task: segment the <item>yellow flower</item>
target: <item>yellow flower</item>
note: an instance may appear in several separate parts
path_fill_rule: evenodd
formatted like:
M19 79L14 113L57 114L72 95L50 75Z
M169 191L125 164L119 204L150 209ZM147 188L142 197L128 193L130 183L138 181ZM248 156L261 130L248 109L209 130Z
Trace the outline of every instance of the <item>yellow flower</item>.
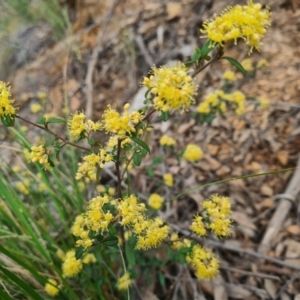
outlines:
M89 253L85 255L84 256L82 260L83 263L86 264L92 264L96 262L97 260L94 254L93 253Z
M68 126L71 137L77 138L79 137L85 132L86 128L85 123L85 119L86 117L84 113L80 112L77 112L71 116L68 121Z
M48 279L48 281L45 285L45 289L46 293L52 297L55 297L59 292L60 291L58 287L58 283L53 279Z
M270 106L270 100L265 98L259 98L258 101L259 99L260 107L263 109L268 109Z
M129 104L124 106L124 112L122 116L115 110L111 109L110 104L105 111L102 118L102 123L103 127L107 133L117 135L121 139L125 139L129 136L136 132L134 125L139 123L143 119L144 115L138 111L134 111L131 113L128 112ZM110 140L109 145L114 146Z
M219 272L219 263L218 259L213 256L212 252L209 251L202 247L198 245L195 245L187 256L186 259L189 264L195 269L195 273L196 277L200 279L207 280L214 278Z
M82 269L82 260L80 259L76 259L75 254L75 250L71 250L66 253L66 257L64 262L62 266L63 277L73 277L77 275Z
M18 182L16 185L17 190L19 190L22 194L27 195L29 194L29 191L28 186L30 185L30 181L28 180L24 181L26 182Z
M172 187L173 185L173 180L174 182L173 177L174 176L170 173L166 173L163 178L164 179L164 183L169 187Z
M241 64L246 71L253 71L254 68L253 67L252 61L249 57L248 59L245 59L241 61Z
M163 135L160 139L160 145L165 146L174 146L175 144L175 140L172 138L166 135Z
M222 78L228 81L236 81L236 76L234 72L230 71L226 71L222 76Z
M188 161L193 162L197 161L202 158L203 154L203 153L200 147L195 144L188 144L186 150L184 151L183 158L187 160Z
M191 105L195 103L194 97L197 93L197 87L193 80L191 76L188 75L187 67L183 64L179 64L175 67L163 66L159 68L153 67L150 73L150 78L145 77L142 84L148 88L154 96L153 102L152 104L156 110L165 112L177 110L181 112L186 111Z
M162 205L164 200L159 194L154 193L152 194L151 194L148 200L148 205L153 208L157 210L161 208Z
M36 113L42 110L42 106L41 105L37 103L33 103L32 105L31 103L30 109L32 113Z
M56 256L63 261L63 259L64 261L66 256L65 252L60 249L59 248L56 252Z
M33 162L37 162L44 166L46 169L50 168L49 157L50 151L49 151L42 145L38 145L40 146L35 146L31 147L30 160Z
M204 29L200 30L207 38L213 42L213 45L220 44L222 47L224 43L232 40L236 43L237 39L242 38L250 48L251 53L253 48L259 50L260 42L261 38L265 35L267 29L270 25L270 14L269 9L263 9L262 4L255 4L250 0L249 0L247 5L243 6L237 5L233 7L229 7L226 9L218 16L215 19L204 22Z
M201 216L198 215L194 217L194 220L191 225L190 228L194 233L200 236L205 236L206 234L206 229Z
M137 235L138 240L137 241L136 249L145 250L157 247L166 239L170 230L169 226L162 224L164 223L162 219L157 217L158 218L156 218L152 220L146 220L146 225L144 229L141 233Z
M123 276L118 279L117 285L117 289L120 290L124 290L128 289L129 286L131 286L133 281L130 279L130 275L127 271Z
M259 60L256 66L256 68L268 67L269 65L268 61L266 59L263 59Z
M12 106L13 100L10 99L11 95L10 90L10 88L7 83L5 83L2 81L0 81L0 117L10 115L10 116L14 116L16 113L16 108Z

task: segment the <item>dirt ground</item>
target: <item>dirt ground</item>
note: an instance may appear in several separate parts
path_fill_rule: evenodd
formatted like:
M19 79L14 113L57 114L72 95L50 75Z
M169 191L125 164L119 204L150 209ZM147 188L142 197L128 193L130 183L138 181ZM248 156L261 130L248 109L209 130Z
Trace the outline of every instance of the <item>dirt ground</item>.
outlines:
M168 298L153 286L144 293L144 299L300 299L300 257L299 196L300 170L294 167L299 166L300 129L300 2L296 0L263 0L263 4L270 6L272 13L272 25L264 39L260 52L256 52L250 57L254 66L262 59L266 59L268 66L256 69L251 75L235 82L233 88L242 90L249 98L263 97L270 99L271 107L265 110L257 109L250 103L245 114L239 117L230 112L216 118L208 125L194 126L195 121L190 114L176 115L162 125L158 117L153 119L154 130L151 137L152 153L162 152L157 143L162 134L167 133L176 139L178 152L189 142L200 144L204 153L204 158L192 166L178 161L171 153L167 153L165 163L155 172L159 181L166 172L174 173L175 187L164 192L169 198L189 188L239 176L295 168L285 172L224 182L193 191L176 199L163 213L169 223L179 227L183 236L189 221L196 212L202 200L214 193L229 195L233 210L234 231L232 237L223 241L209 239L207 244L216 249L221 261L221 274L211 282L196 281L188 270L165 269L171 291ZM222 11L229 4L246 3L242 1L203 0L157 1L134 0L114 1L83 0L79 3L69 0L70 14L72 18L72 34L60 42L42 43L25 65L18 66L6 79L10 81L15 100L22 105L21 112L33 118L28 107L39 100L39 92L46 92L48 100L45 110L62 116L62 109L67 102L70 113L83 108L89 117L96 119L100 117L107 104L118 107L139 101L141 90L140 83L152 65L168 64L178 60L187 61L197 45L203 44L199 30L203 21ZM196 80L199 85L198 102L209 92L222 86L222 71L235 69L223 59L199 74ZM135 170L134 187L140 187L141 194L148 195L153 191L155 182L147 176L145 170L153 157L149 157L143 166ZM226 48L226 54L240 61L248 57L248 49L242 42L237 45ZM49 32L43 28L36 28L36 35L50 38ZM45 35L37 35L42 29Z

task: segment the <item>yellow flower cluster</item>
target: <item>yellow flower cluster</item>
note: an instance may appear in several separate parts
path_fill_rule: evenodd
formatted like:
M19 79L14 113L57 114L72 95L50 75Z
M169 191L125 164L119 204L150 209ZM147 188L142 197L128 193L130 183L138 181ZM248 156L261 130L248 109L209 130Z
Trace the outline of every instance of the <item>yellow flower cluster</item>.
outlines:
M163 178L164 179L164 183L169 187L172 187L174 183L173 175L170 173L166 173Z
M105 204L109 203L109 198L108 194L103 196L98 196L92 199L88 202L88 206L86 212L82 214L77 216L73 225L72 230L72 234L81 238L76 241L76 246L91 247L93 244L93 240L89 238L89 232L93 231L98 234L100 230L102 234L106 230L114 217L110 211L105 212L103 208Z
M37 113L41 111L42 110L42 106L41 105L37 103L33 103L32 105L31 103L30 109L32 113Z
M124 112L121 116L116 110L111 109L109 104L102 117L102 125L106 132L110 134L116 134L120 139L124 139L136 132L134 125L138 124L144 117L144 115L138 111L134 111L130 113L128 111L131 105L127 104L124 107Z
M78 163L78 169L75 178L77 180L81 180L79 179L86 178L84 179L88 182L97 180L96 179L96 171L95 166L90 165L89 163L85 161L86 162Z
M14 116L16 113L16 108L12 106L13 100L10 99L11 95L10 90L10 88L7 83L0 81L0 117L9 115Z
M54 296L58 295L59 291L60 291L58 287L58 283L53 279L48 279L48 281L45 285L45 289L46 293L52 297L56 297Z
M88 253L84 255L82 259L82 262L85 264L92 264L97 262L97 260L94 254L92 253Z
M185 151L184 150L183 158L191 162L195 162L201 159L203 155L203 153L200 147L195 144L188 144Z
M229 236L231 233L230 227L231 225L231 221L229 217L231 213L231 209L230 202L228 197L222 197L216 194L211 197L203 202L203 207L206 213L206 217L204 218L198 215L195 216L190 228L195 234L201 236L205 236L208 229L210 229L213 233L219 237Z
M66 253L65 259L62 266L63 277L75 277L82 269L82 260L80 259L76 259L75 254L75 250L71 250Z
M178 64L176 67L163 66L159 68L153 67L149 74L151 74L150 78L145 77L142 83L145 86L149 89L151 89L151 93L155 96L153 100L153 105L155 109L161 111L165 112L177 110L181 112L186 111L195 101L194 97L197 93L197 87L193 80L191 76L188 75L187 67L182 64Z
M82 246L85 248L91 247L93 244L93 240L89 238L89 230L87 226L87 219L85 218L85 214L81 214L76 217L73 225L71 229L72 234L75 236L80 237L80 239L76 241L76 246Z
M203 206L209 218L209 228L219 237L229 236L231 233L231 220L228 218L231 213L231 208L230 201L228 197L222 197L216 194L209 199L203 202Z
M175 140L173 138L166 135L163 135L160 139L160 145L165 146L174 146L175 144Z
M30 153L29 160L33 162L38 162L46 168L46 169L50 168L49 159L49 157L50 151L49 151L42 145L38 146L35 146L31 147L31 151Z
M242 59L241 64L246 71L248 72L253 71L254 67L253 66L252 60L249 58L243 60Z
M187 239L183 239L183 241L179 238L178 233L172 233L171 238L170 236L170 241L172 242L171 246L173 249L177 249L177 250L182 248L185 247L189 248L191 245L191 241Z
M167 237L170 229L169 226L165 225L162 219L158 218L153 219L149 219L143 214L146 209L144 203L138 203L137 197L135 195L131 195L123 199L119 202L118 209L119 213L122 218L121 225L130 226L133 232L137 237L137 242L136 249L146 250L152 248L159 246Z
M123 276L118 279L117 285L117 289L121 291L123 290L127 290L130 285L132 284L132 279L131 281L130 275L127 271Z
M195 269L195 273L196 277L200 279L207 280L211 279L216 276L219 272L219 262L217 258L213 256L212 252L209 251L202 247L198 245L195 245L187 256L186 259L189 264Z
M238 116L239 115L243 114L245 110L246 97L243 93L239 91L235 91L232 93L225 94L222 90L217 90L212 93L209 93L200 104L197 109L197 112L203 114L207 114L213 112L215 112L219 110L224 113L227 110L226 103L231 103L235 105L235 112Z
M260 107L263 109L268 109L270 106L270 100L265 98L260 98L262 97L258 98L259 104L260 102Z
M225 72L224 73L222 76L223 79L229 81L229 82L233 82L236 81L237 78L236 77L235 73L232 71L229 70Z
M86 123L85 121L86 117L84 113L82 112L77 112L71 116L68 121L68 125L69 131L71 137L78 138L82 136L88 135L93 131L98 131L102 128L100 122L94 122L90 120L89 119Z
M200 30L208 39L212 41L214 45L218 44L222 45L227 42L232 40L237 41L237 39L242 38L250 48L250 53L254 48L259 50L260 42L261 38L265 35L267 29L270 25L270 14L269 9L263 9L261 4L255 4L250 0L249 0L247 5L243 6L237 5L236 6L227 8L221 15L212 20L206 21L204 24L204 29Z
M164 200L159 194L154 193L152 194L151 194L148 200L148 205L153 208L157 210L161 208L162 205Z

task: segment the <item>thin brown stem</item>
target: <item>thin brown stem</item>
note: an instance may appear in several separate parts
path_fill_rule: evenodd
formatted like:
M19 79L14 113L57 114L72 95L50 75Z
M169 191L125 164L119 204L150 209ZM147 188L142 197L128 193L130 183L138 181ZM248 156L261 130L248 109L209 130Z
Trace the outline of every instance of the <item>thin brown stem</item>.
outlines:
M87 151L91 151L91 149L78 145L63 138L58 135L52 131L47 127L44 127L38 124L32 122L18 115L15 116L15 117L23 121L40 129L47 132L48 133L52 135L56 138L62 141L63 141L64 144L67 144L80 149L83 150Z
M122 195L121 192L121 184L122 178L121 180L120 166L120 162L121 146L121 141L122 140L118 139L117 150L117 158L115 163L117 176L118 181L117 186L117 196L120 200Z
M222 58L224 51L223 53L223 49L221 46L216 54L209 62L198 69L195 70L191 75L191 77L194 77L210 65L214 62Z

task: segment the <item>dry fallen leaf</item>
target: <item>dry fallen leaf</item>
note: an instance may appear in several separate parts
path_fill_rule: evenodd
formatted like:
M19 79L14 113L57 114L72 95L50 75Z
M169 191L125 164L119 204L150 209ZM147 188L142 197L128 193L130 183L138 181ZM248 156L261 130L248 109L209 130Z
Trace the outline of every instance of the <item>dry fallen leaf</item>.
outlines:
M171 20L179 16L181 16L180 15L182 11L182 7L180 3L174 2L169 2L166 7L167 13L167 20Z

